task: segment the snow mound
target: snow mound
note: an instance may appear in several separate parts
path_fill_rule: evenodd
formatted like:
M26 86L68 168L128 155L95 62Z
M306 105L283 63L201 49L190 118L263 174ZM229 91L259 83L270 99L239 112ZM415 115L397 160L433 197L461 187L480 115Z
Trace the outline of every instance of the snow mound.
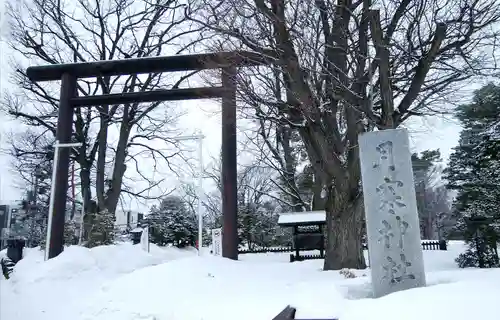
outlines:
M343 298L342 288L336 286L335 280L343 279L337 272L321 272L320 268L310 264L305 264L305 268L286 268L282 263L265 265L250 264L213 257L194 257L188 259L178 260L134 272L111 283L84 306L80 320L149 319L233 319L237 315L238 319L271 319L287 305L292 304L298 307L300 311L318 317L324 317L333 312L338 306L335 301L341 302ZM307 270L310 274L302 274Z
M103 276L116 276L149 266L154 265L177 258L181 255L193 256L191 252L183 252L175 248L169 248L169 250L161 249L154 245L151 245L151 252L147 253L138 246L126 243L111 246L101 246L90 249L84 247L72 246L65 248L64 253L55 259L51 259L45 262L42 251L37 248L33 249L29 249L25 251L25 258L19 262L16 266L13 278L13 282L17 282L21 281L26 283L42 281L63 281L70 280L76 276L95 275L97 272ZM22 274L22 277L16 277L15 274Z
M336 271L322 271L322 260L288 263L288 253L256 254L241 255L241 261L233 261L204 254L198 257L194 249L161 248L151 244L151 253L143 252L139 246L124 244L93 248L69 247L57 258L44 262L42 251L28 248L24 259L17 265L10 281L0 280L0 320L46 320L63 319L86 320L194 320L271 319L289 304L298 309L297 318L338 318L342 320L413 320L432 319L449 320L496 319L495 308L467 308L479 304L487 306L494 303L500 295L500 269L458 269L453 259L465 249L462 242L450 243L448 251L424 251L428 287L395 293L378 299L371 298L370 270L350 270L351 279Z
M500 270L490 270L472 281L466 280L453 283L431 286L398 292L378 299L366 299L347 302L344 311L339 314L341 320L360 320L364 319L377 320L407 320L438 319L442 320L493 319L497 318L496 311L488 306L494 306L498 302L500 279ZM472 307L474 306L487 306L485 307Z
M180 250L176 248L160 248L151 244L150 253L142 251L140 247L127 243L117 245L96 247L91 249L75 246L65 248L64 252L56 258L45 261L43 253L39 248L31 249L25 249L24 257L16 266L10 280L0 280L0 306L0 319L10 320L54 319L54 313L56 319L73 314L85 300L106 283L136 270L166 262L175 259L192 256L197 254L191 250Z

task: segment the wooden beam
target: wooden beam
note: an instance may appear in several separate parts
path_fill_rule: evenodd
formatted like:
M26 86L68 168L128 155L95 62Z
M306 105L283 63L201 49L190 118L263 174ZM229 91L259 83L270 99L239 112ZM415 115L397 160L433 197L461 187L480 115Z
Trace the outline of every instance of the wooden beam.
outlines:
M221 177L222 183L222 210L223 222L222 253L223 257L235 260L238 260L238 232L237 213L238 209L237 198L237 132L236 127L237 123L236 102L236 81L235 79L237 71L235 67L223 68L222 77L222 86L227 90L226 94L222 96L222 147L221 145L222 171Z
M71 100L72 107L94 106L105 105L121 104L141 102L170 101L175 101L199 99L219 98L224 94L225 90L223 87L202 87L198 88L194 88L162 90L156 90L141 92L120 93L103 95L76 97Z
M89 78L103 76L113 76L139 74L201 70L222 68L230 66L242 67L264 65L269 64L269 58L257 53L244 51L239 51L235 52L225 52L201 54L167 56L140 58L134 58L118 60L108 60L91 62L51 65L29 67L27 70L27 76L32 81L51 81L60 80L63 74L67 73L79 78Z

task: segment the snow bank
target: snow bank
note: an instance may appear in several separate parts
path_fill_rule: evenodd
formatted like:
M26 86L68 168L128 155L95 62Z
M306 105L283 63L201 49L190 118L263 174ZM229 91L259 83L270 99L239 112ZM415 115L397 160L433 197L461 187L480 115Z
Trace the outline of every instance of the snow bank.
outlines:
M479 319L497 319L498 315L495 307L500 293L500 270L488 270L476 274L472 273L469 275L476 275L471 279L467 279L463 275L455 274L454 283L437 285L400 292L377 299L365 299L347 302L343 311L339 313L340 320L360 320L369 318L371 320L400 320L445 319L456 320Z
M16 266L10 280L0 280L0 319L5 320L59 319L64 315L72 315L86 299L94 294L95 290L108 282L133 271L166 262L175 259L193 256L193 252L189 250L181 250L174 248L163 249L151 244L151 253L143 252L139 247L125 243L113 246L105 246L88 249L83 247L73 246L69 247L58 257L45 262L43 252L37 248L25 250L24 257Z
M127 244L90 249L71 247L57 258L44 263L42 252L29 250L25 258L18 264L11 280L0 282L0 320L49 320L60 319L83 320L194 320L271 319L289 304L297 308L297 318L329 318L338 317L342 320L409 320L435 319L446 320L495 319L494 308L478 308L466 306L491 305L500 294L500 270L458 269L453 260L464 248L463 243L450 243L449 251L423 251L429 287L399 292L377 299L371 299L369 270L351 270L357 278L347 279L337 271L323 272L321 260L288 263L288 253L256 254L241 255L241 261L232 261L208 255L196 256L196 251L151 246L151 253L142 252L139 247Z
M37 248L26 250L25 258L19 262L16 266L12 283L24 282L25 284L34 283L40 281L61 281L73 279L77 274L81 276L94 276L98 274L105 279L134 271L138 269L172 260L178 258L183 252L175 248L169 248L168 251L152 245L150 254L141 250L139 246L135 246L128 243L124 243L113 246L101 246L90 249L83 247L75 246L67 247L64 252L56 259L51 259L46 262L44 261L43 252ZM185 255L191 256L192 252L184 252ZM22 275L22 277L16 277L16 273Z
M302 312L314 313L318 316L325 316L335 311L337 303L343 300L343 289L337 286L335 280L341 281L343 277L337 272L323 272L317 263L297 264L295 268L289 264L278 263L262 264L250 264L213 257L194 257L187 259L179 260L135 272L119 279L105 288L83 307L83 313L79 319L83 320L92 319L186 319L234 319L237 314L237 319L271 319L290 303L300 308Z

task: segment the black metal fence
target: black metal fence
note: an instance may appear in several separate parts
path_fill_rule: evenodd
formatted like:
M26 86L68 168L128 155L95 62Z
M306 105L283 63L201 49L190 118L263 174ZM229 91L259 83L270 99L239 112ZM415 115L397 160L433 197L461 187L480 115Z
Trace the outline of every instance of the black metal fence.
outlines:
M447 249L447 244L446 240L425 240L421 241L422 249L427 251L430 250L442 250L446 251ZM368 246L367 244L363 244L363 246L364 250L368 250Z
M424 250L447 250L447 244L446 240L437 240L433 241L426 241L422 242L423 251Z
M294 251L293 247L258 247L260 248L245 249L241 249L237 252L240 254L245 254L266 253L277 253L292 252ZM421 242L422 249L427 251L430 250L447 250L447 244L445 240L425 240ZM367 244L363 244L363 249L368 250ZM300 250L303 251L305 250Z
M316 254L309 254L299 255L297 258L294 254L290 254L290 262L300 261L309 260L313 260L324 259L324 255Z
M259 248L245 249L241 249L237 252L240 254L246 254L265 253L275 253L292 252L294 248L290 247L261 247Z

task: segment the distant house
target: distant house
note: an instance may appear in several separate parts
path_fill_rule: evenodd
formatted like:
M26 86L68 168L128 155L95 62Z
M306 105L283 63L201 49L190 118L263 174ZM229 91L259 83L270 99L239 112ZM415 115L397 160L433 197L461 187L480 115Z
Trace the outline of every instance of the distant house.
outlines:
M115 213L115 227L119 230L126 231L124 230L131 229L137 227L137 225L143 218L143 214L136 211L128 210L117 210Z

